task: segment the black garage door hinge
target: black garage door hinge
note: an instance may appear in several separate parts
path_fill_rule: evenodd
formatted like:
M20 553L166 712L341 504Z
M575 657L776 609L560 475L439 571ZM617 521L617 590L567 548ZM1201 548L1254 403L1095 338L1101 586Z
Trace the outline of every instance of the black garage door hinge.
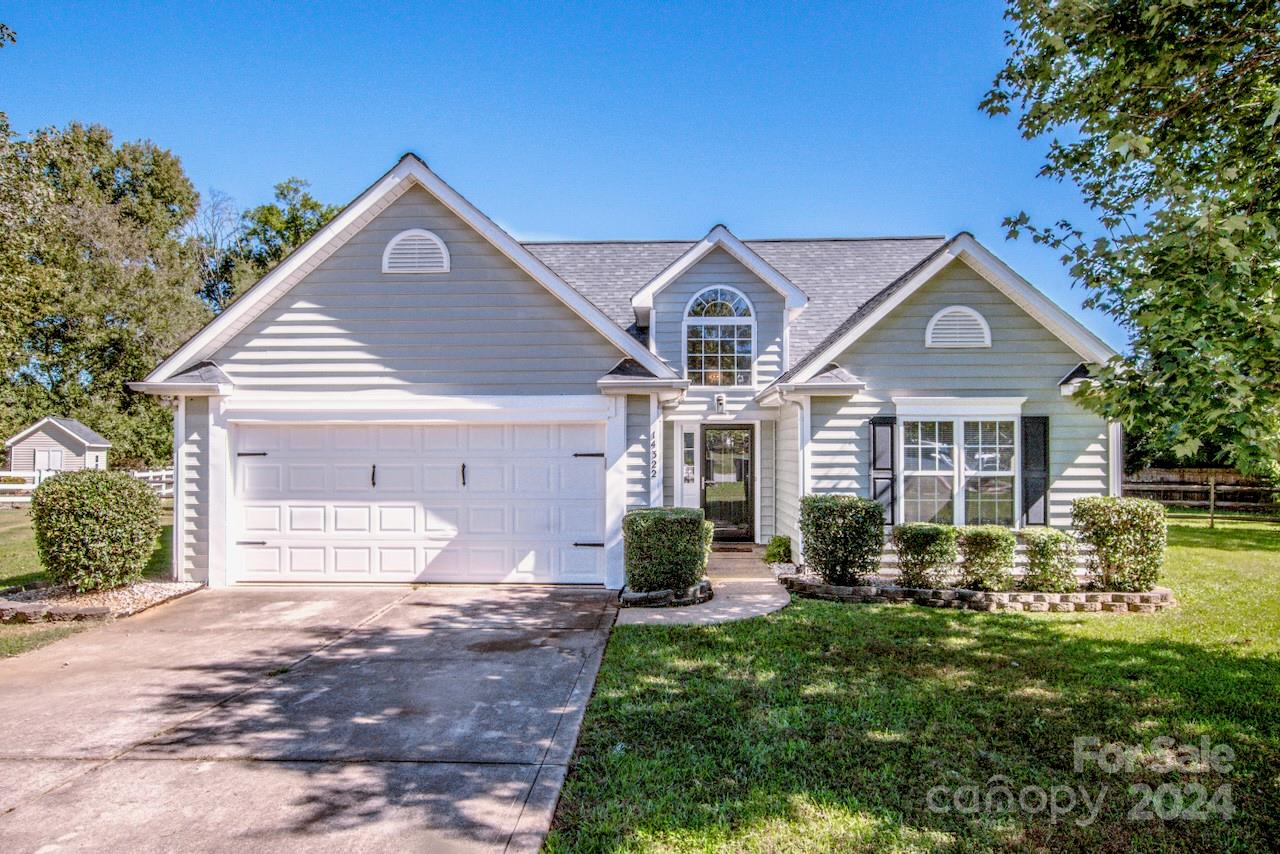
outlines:
M574 542L573 545L575 547L582 547L603 548L605 543L599 542Z
M236 457L264 457L268 455L264 450L263 452L238 452Z
M264 546L267 544L266 541L237 541L236 545L245 546Z
M575 457L604 458L605 454L602 452L576 452L572 455Z

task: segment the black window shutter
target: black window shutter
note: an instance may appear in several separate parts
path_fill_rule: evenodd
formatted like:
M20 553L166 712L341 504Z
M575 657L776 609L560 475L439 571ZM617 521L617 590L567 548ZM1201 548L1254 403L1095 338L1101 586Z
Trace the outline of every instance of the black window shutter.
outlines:
M893 524L893 518L896 481L894 467L895 453L894 436L897 418L890 416L879 416L871 419L871 482L870 497L884 505L885 515L885 524Z
M1022 525L1048 525L1049 511L1049 418L1044 416L1026 416L1021 419L1022 433Z

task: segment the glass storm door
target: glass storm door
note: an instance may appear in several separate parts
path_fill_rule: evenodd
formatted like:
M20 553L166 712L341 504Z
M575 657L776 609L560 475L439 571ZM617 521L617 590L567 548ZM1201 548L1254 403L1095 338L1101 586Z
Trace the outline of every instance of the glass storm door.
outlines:
M753 522L754 518L752 472L752 427L703 427L702 505L707 519L714 524L716 540L750 540L754 538Z

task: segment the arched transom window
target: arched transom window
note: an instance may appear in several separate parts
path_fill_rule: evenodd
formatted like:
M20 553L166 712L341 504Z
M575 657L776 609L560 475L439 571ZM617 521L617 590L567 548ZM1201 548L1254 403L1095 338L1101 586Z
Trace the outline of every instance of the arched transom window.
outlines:
M695 386L751 386L753 382L753 359L755 322L751 304L742 293L732 288L720 286L702 290L688 304L685 317L686 377Z

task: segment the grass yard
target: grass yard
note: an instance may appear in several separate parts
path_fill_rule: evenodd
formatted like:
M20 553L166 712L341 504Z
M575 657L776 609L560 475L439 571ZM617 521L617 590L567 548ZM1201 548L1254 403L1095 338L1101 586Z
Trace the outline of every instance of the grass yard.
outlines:
M1 507L0 512L0 587L28 584L46 579L37 553L31 521L26 508ZM0 657L17 655L74 633L85 627L83 624L55 624L9 625L0 624ZM162 529L145 574L149 578L163 579L169 577L171 566L171 547L172 513L166 510L162 515Z
M714 627L618 626L612 636L546 848L551 851L749 850L754 851L944 850L1264 851L1280 849L1280 524L1226 518L1212 532L1198 516L1172 518L1166 584L1174 589L1180 607L1162 615L994 614L896 606L845 605L798 599L777 615ZM1149 767L1111 774L1073 769L1073 739L1078 736L1137 746L1166 735L1183 744L1208 740L1230 746L1236 757L1230 770L1163 774ZM1210 795L1229 784L1234 818L1159 820L1156 816L1197 801L1197 783ZM955 792L969 808L968 784L983 794L1005 782L1016 796L1029 788L1028 809L1003 810L1000 799L969 813L956 811ZM1134 784L1171 785L1147 819L1131 820L1129 810L1143 804ZM1076 807L1054 821L1039 810L1038 789ZM1080 788L1099 809L1091 822ZM928 809L930 790L945 812Z

